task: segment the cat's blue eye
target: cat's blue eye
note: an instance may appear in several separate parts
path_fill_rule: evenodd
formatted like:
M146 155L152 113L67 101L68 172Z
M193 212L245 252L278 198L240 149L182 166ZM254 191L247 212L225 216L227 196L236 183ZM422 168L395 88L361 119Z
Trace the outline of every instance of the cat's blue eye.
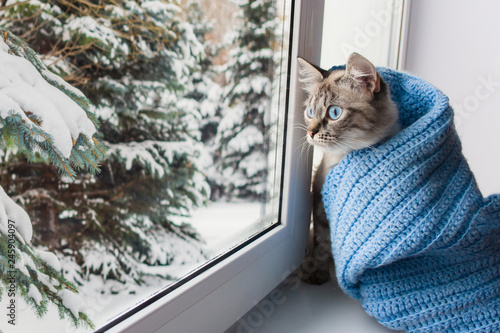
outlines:
M307 117L312 118L314 117L314 112L313 108L309 107L306 108L306 113Z
M336 106L330 106L328 109L328 114L330 118L334 120L338 119L341 115L342 114L342 110L340 107Z

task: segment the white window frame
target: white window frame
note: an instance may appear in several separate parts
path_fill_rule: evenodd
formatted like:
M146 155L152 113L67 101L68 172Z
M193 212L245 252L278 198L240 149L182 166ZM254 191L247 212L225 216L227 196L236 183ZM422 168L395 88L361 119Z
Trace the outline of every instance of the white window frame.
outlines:
M271 230L230 256L109 329L96 331L115 332L180 332L184 333L217 332L224 332L290 274L303 261L309 227L311 203L310 189L311 161L302 156L299 148L304 132L296 126L303 119L302 94L298 83L296 57L300 56L316 63L320 61L322 33L324 0L293 0L293 25L290 60L291 77L290 81L282 199L281 224Z

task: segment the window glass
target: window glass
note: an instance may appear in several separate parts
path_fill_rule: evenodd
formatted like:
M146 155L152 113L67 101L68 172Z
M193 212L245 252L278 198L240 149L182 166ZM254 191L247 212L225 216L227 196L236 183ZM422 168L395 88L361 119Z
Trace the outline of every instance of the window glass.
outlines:
M90 332L156 294L197 273L198 267L207 267L278 223L280 202L291 1L243 0L28 1L6 0L0 7L0 77L8 75L16 79L0 81L0 101L12 100L16 108L0 107L0 201L0 232L2 268L1 306L14 323L1 328L7 332ZM10 253L13 266L8 268Z
M324 31L329 33L324 33L322 46L321 65L326 68L345 63L350 53L355 52L359 53L371 61L374 65L392 68L396 68L398 61L398 50L401 38L403 0L382 0L369 2L362 0L331 0L325 2Z

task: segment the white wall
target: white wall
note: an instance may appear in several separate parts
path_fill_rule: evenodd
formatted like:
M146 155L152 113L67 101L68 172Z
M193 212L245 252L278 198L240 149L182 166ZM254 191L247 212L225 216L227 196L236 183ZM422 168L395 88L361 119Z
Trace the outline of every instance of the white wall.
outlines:
M411 4L410 21L405 70L415 74L433 84L449 96L451 105L455 108L455 123L463 145L463 151L476 177L484 196L494 193L500 193L500 21L500 2L484 0L473 1L467 0L414 0Z

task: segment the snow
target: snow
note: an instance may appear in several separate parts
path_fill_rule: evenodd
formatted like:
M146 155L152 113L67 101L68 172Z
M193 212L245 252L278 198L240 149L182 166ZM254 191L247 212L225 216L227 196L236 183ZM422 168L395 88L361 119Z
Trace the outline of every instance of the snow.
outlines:
M35 265L31 258L23 252L22 252L17 248L15 249L16 255L16 261L14 267L20 271L20 272L26 276L29 276L29 272L27 267L35 268Z
M87 252L84 258L84 263L82 267L87 269L87 273L92 270L96 271L102 268L101 276L105 279L110 272L115 274L118 269L118 263L115 257L111 253L107 252L103 244L98 243L93 246L91 251Z
M85 303L81 297L74 293L66 289L62 289L58 294L61 298L64 305L65 306L71 311L74 316L78 318L79 316L79 312L85 312L85 309L86 310L84 305Z
M246 111L246 107L242 102L230 108L229 107L224 110L223 117L219 124L218 128L218 132L221 133L232 130L234 125L240 123Z
M75 210L63 210L59 215L59 219L62 219L71 218L78 215L78 212Z
M8 45L3 42L0 39L0 53L6 53L10 50L9 49Z
M130 170L134 161L136 161L142 165L148 166L152 173L156 174L160 177L163 177L166 169L168 169L168 164L171 163L175 154L180 154L184 153L193 154L193 148L191 144L187 142L163 142L150 140L146 140L141 142L134 142L114 144L109 144L108 154L111 155L116 155L115 154L125 160L125 169Z
M251 79L250 84L254 92L258 94L263 93L264 93L268 96L272 95L271 94L271 89L270 89L272 84L271 80L267 77L263 76L258 76Z
M44 131L49 134L55 147L62 153L64 157L69 158L73 145L72 138L76 141L81 134L91 137L95 134L96 130L93 124L87 116L86 112L67 95L46 81L33 65L27 59L8 53L9 47L0 38L0 67L2 71L0 78L0 118L5 118L12 115L19 115L29 127L38 126ZM41 126L31 121L25 113L30 112L42 120ZM55 74L51 79L57 80Z
M60 271L61 267L59 260L55 254L51 252L39 250L35 250L36 255L38 255L47 265L52 267L55 271Z
M99 21L91 17L87 16L85 17L78 17L71 20L67 23L66 29L66 33L64 34L63 41L68 42L71 37L77 35L84 36L88 39L92 39L97 41L111 50L109 58L113 59L115 56L114 52L118 51L126 56L130 51L130 50L127 44L122 42L116 31L106 26L111 26L111 22L105 22L104 18ZM101 58L96 60L96 62L101 61L105 61L105 65L109 65L109 59Z
M270 96L271 94L271 88L272 82L268 77L262 76L256 76L251 78L242 78L237 84L234 88L233 93L236 94L246 95L252 92L258 94L264 93L265 95Z
M252 125L248 125L248 126L244 128L238 133L234 137L229 143L227 149L229 153L236 152L247 152L254 148L256 145L264 143L264 137L261 131L256 127Z
M261 217L261 204L253 202L212 202L206 207L195 212L191 224L200 234L202 238L207 244L207 252L212 256L218 255L241 243L260 230L256 227L256 223Z
M0 185L0 231L6 235L8 234L8 230L9 224L8 220L12 220L11 225L14 225L18 235L22 241L29 243L31 241L33 232L31 221L27 213L19 206L5 193L4 189Z
M77 295L67 290L59 293L64 303L77 316L79 311L87 313L98 328L120 313L134 306L165 287L172 282L158 277L145 277L146 282L142 287L130 283L125 285L119 282L110 280L104 282L100 276L89 275L89 280L78 280L84 284L78 288L81 294ZM237 202L215 202L196 211L191 223L201 236L205 243L204 250L212 258L240 244L269 224L262 224L261 219L262 207L260 203ZM37 318L30 308L21 298L17 298L18 319L15 327L2 327L5 333L32 332L53 332L86 333L91 331L86 327L76 328L67 320L60 320L57 309L53 304L49 304L47 314L41 318ZM189 262L187 254L182 263L176 264L171 267L149 267L151 273L158 272L163 269L163 275L167 272L173 276L181 276L193 270L198 263ZM73 280L72 276L67 275L69 271L75 271L77 264L70 261L63 261L61 266L65 271L65 278ZM103 282L107 284L114 293L102 293ZM51 289L53 288L46 275L39 275L42 282L48 284ZM4 296L0 302L0 307L5 308L10 298ZM172 243L173 248L180 252L186 251L179 244ZM30 286L29 295L37 301L36 291L32 291ZM84 310L83 305L87 304Z
M55 284L59 285L57 284L59 283L55 280L49 277L49 276L38 271L37 275L37 279L51 291L51 292L56 293L58 292L54 285ZM67 291L65 288L64 291Z
M253 151L253 152L240 161L240 168L246 171L246 175L249 177L254 177L259 172L266 170L267 164L267 155L260 151Z
M40 303L42 300L42 296L41 294L35 285L31 284L29 288L28 295L30 297L34 300L37 305L40 305Z
M136 218L132 218L125 221L126 224L131 227L132 231L138 235L150 245L150 249L146 257L137 258L141 261L149 263L147 264L137 264L142 267L138 270L147 274L168 277L179 278L187 272L183 267L188 266L188 270L192 268L191 266L195 264L200 264L208 259L203 253L203 246L199 242L187 237L181 236L173 230L166 232L162 229L155 229L145 232L149 225L154 225L147 219L138 224ZM157 263L167 266L155 266L147 265Z

